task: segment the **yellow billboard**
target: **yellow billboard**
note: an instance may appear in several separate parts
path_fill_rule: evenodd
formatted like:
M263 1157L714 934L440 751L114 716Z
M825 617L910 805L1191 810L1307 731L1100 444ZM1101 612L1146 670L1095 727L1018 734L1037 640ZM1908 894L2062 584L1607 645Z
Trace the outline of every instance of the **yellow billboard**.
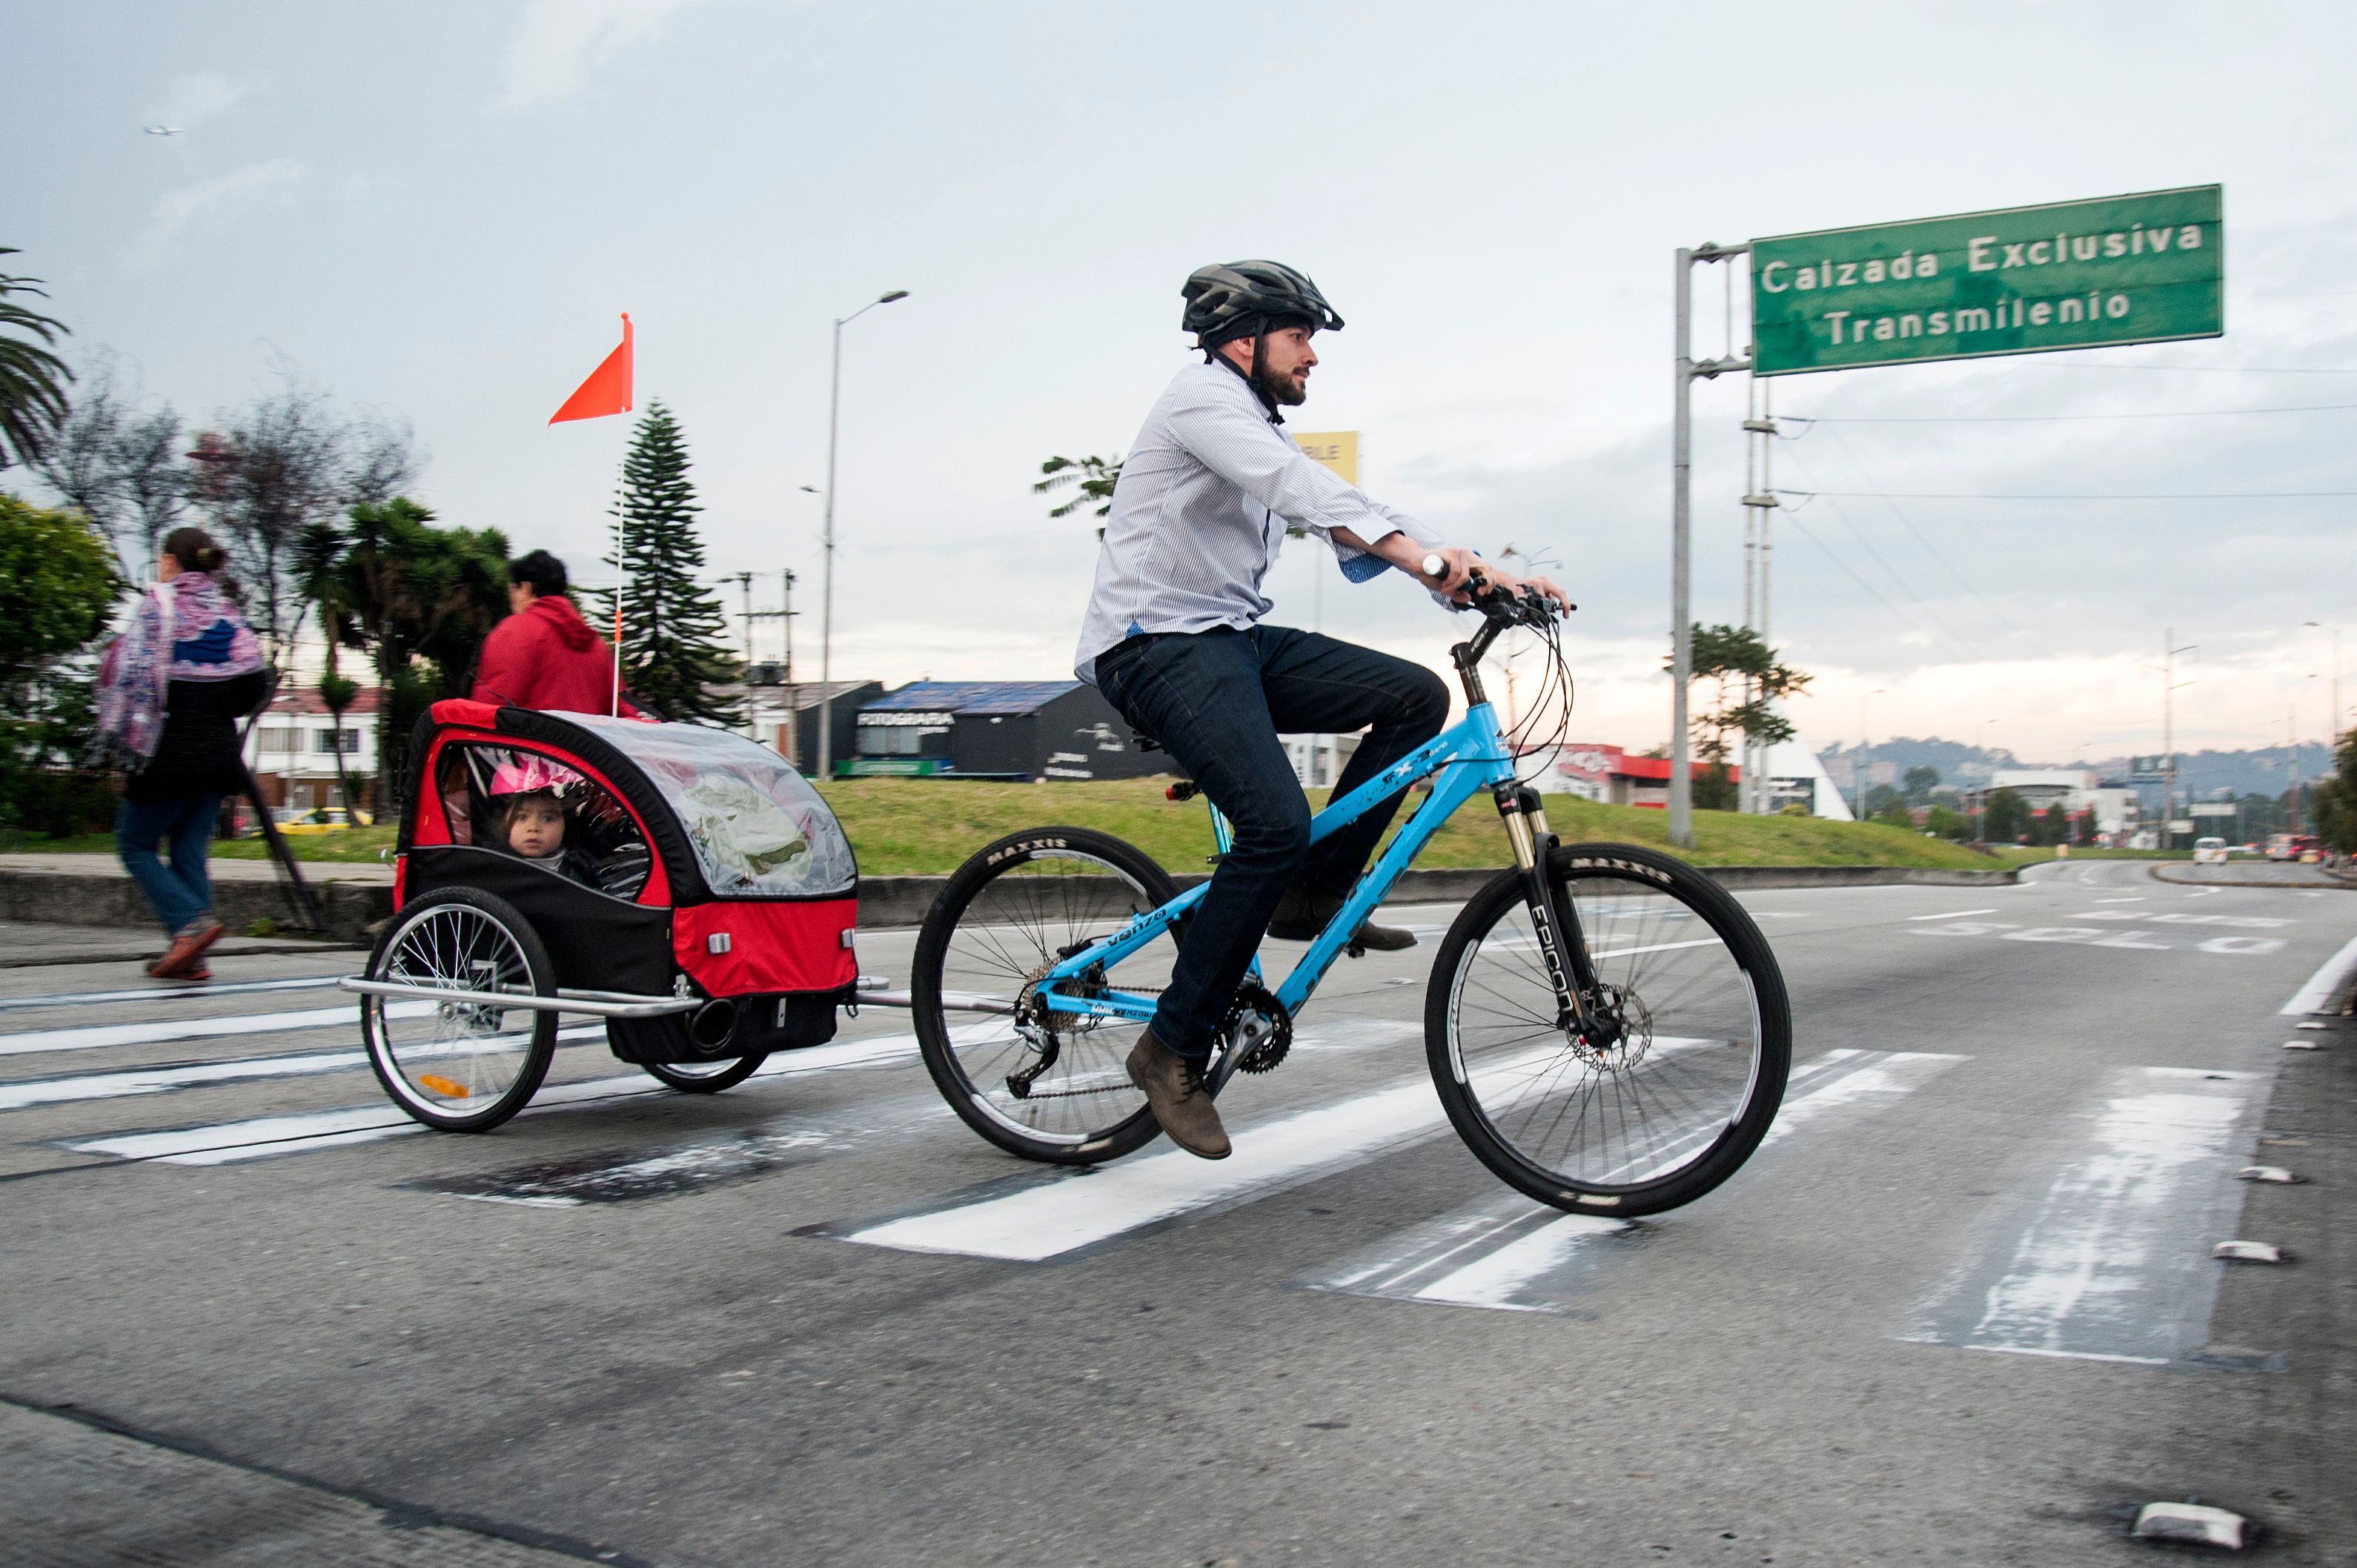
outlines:
M1293 437L1306 456L1328 467L1354 487L1358 484L1358 459L1359 432L1298 433Z

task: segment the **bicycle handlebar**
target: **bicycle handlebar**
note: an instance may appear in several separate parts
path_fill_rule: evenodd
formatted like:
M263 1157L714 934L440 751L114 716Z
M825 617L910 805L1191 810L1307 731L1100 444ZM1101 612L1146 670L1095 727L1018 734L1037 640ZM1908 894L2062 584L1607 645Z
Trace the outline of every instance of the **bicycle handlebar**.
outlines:
M1557 605L1535 589L1527 587L1512 592L1491 587L1483 575L1477 569L1469 574L1466 586L1472 603L1490 620L1503 625L1518 624L1543 628L1559 615ZM1427 554L1419 564L1425 575L1433 578L1444 578L1448 564L1437 554Z

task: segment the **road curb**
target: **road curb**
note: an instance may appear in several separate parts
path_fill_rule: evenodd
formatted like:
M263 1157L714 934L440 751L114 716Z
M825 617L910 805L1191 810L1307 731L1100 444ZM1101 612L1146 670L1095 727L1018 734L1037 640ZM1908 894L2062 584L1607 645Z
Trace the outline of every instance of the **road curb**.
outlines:
M140 929L153 925L153 916L135 884L122 873L81 873L0 868L0 920ZM1701 868L1717 882L1733 891L1901 885L1990 886L2018 883L2018 871L1876 866L1720 866ZM873 930L919 926L949 878L944 875L864 876L860 886L858 924ZM328 937L342 942L363 943L368 927L392 914L392 888L381 884L326 882L313 885L328 919ZM215 912L234 933L264 918L285 925L290 915L283 890L277 883L215 881ZM1410 869L1394 884L1392 903L1462 902L1500 874L1500 868ZM1204 872L1175 875L1182 889L1208 879Z
M144 929L155 928L156 918L143 894L125 873L59 872L10 868L0 871L0 920ZM353 944L364 943L367 926L392 914L392 889L388 885L317 881L311 885L325 915L330 940ZM268 918L283 928L291 923L292 912L283 886L276 881L232 881L216 879L212 886L215 914L232 933L241 933L258 920Z
M2173 885L2189 886L2260 888L2278 890L2357 890L2357 883L2341 879L2315 882L2293 882L2237 879L2194 878L2165 875L2165 867L2169 863L2157 863L2148 866L2147 873L2153 879Z

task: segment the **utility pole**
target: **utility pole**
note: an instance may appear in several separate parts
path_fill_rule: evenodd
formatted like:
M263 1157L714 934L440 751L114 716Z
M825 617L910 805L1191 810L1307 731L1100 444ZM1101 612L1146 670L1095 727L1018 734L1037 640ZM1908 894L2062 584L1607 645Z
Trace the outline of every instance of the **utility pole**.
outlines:
M1745 623L1767 647L1770 630L1772 533L1770 511L1779 505L1772 481L1772 445L1776 429L1772 411L1772 384L1751 378L1749 387L1758 392L1758 401L1744 421L1747 463L1746 484L1741 501L1745 515ZM1745 736L1745 809L1757 815L1771 811L1770 783L1766 775L1769 747ZM1755 694L1749 677L1744 684L1747 702Z
M2300 828L2296 715L2296 703L2287 703L2287 723L2288 762L2287 817L2287 831L2296 835Z
M2173 694L2181 686L2173 681L2173 662L2175 655L2195 650L2199 645L2173 646L2173 628L2164 628L2164 662L2161 670L2164 679L2164 751L2162 756L2163 798L2158 847L2167 850L2172 831L2169 825L2174 817L2176 763L2173 747ZM2188 687L2195 682L2181 683Z
M1857 802L1856 820L1862 823L1867 820L1866 806L1868 764L1865 756L1868 746L1867 725L1867 704L1871 695L1884 694L1885 688L1860 694L1860 736L1859 757L1856 771L1856 791Z
M1674 271L1674 335L1672 523L1673 527L1673 728L1668 805L1670 843L1684 849L1693 846L1689 690L1693 670L1691 597L1691 392L1694 381L1752 368L1749 358L1695 361L1692 357L1692 266L1696 263L1727 263L1749 252L1749 245L1721 247L1706 242L1699 247L1676 249Z

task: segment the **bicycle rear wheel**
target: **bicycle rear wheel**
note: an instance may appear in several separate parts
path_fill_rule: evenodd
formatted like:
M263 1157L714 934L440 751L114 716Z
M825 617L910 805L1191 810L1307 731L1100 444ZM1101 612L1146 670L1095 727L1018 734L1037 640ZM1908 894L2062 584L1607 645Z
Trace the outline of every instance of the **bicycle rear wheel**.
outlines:
M1178 896L1175 883L1145 854L1106 834L1071 827L1044 827L1007 836L985 847L957 870L928 915L916 948L911 985L914 1022L924 1062L951 1107L981 1135L1011 1153L1053 1164L1091 1164L1121 1156L1148 1142L1160 1130L1126 1073L1125 1058L1142 1025L1124 1019L1045 1012L1029 1005L1033 985L1045 969ZM1167 986L1178 941L1167 931L1093 980L1104 989L1153 996Z
M1546 876L1575 911L1598 980L1604 1029L1580 1036L1556 1026L1557 1008L1519 875L1510 873L1491 883L1459 915L1438 953L1426 1001L1428 1061L1451 1122L1479 1158L1503 1180L1539 1201L1569 1210L1635 1217L1690 1203L1727 1179L1760 1144L1781 1101L1791 1058L1790 1004L1770 950L1750 917L1717 884L1675 858L1636 846L1585 843L1551 852Z

